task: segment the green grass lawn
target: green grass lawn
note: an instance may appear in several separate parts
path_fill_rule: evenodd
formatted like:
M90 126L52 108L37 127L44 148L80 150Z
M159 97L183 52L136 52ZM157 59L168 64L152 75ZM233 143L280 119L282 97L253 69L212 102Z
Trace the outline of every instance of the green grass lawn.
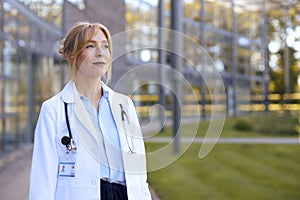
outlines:
M182 156L170 165L162 169L149 172L148 177L150 185L157 193L162 200L197 200L201 199L210 200L238 199L239 200L283 200L300 200L300 145L266 144L217 144L209 154L203 159L199 159L198 155L201 144L192 144ZM283 137L287 136L297 137L300 135L295 131L298 124L298 113L261 113L245 117L233 118L227 118L220 137ZM154 143L146 142L146 153L158 151L167 144L162 143L158 144ZM201 137L205 136L206 131L210 122L204 121L199 123L196 135ZM181 136L189 136L193 130L191 124L183 124L182 129ZM241 120L249 125L247 130L240 130L235 127ZM167 127L164 132L156 136L172 136L172 130ZM158 161L163 160L168 158L158 158ZM168 157L172 157L171 152Z
M175 162L169 166L157 171L149 172L148 177L150 185L157 193L162 200L179 200L183 199L196 200L201 199L212 200L235 199L249 200L256 199L285 200L300 199L300 145L281 145L227 144L217 144L204 160L197 157L201 144L194 144ZM159 149L162 144L146 143L146 150L149 152Z

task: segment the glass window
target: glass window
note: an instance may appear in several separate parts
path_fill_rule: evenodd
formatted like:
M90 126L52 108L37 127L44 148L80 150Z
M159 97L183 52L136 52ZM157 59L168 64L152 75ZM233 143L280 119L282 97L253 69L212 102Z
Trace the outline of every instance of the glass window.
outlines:
M0 80L0 116L3 115L4 110L3 109L3 82L4 82L1 78Z
M39 101L38 104L41 104L41 102L53 95L53 89L52 91L53 83L54 72L53 63L53 58L51 57L52 58L45 56L39 56L39 57L35 59L34 65L36 70L37 83L35 89L36 89L36 93Z
M3 15L4 21L3 28L4 32L8 34L9 35L11 39L16 40L17 38L17 32L18 28L17 20L18 10L12 6L12 5L7 2L4 2L3 4L3 8L4 12Z
M62 0L40 0L36 1L28 0L18 0L24 3L27 6L33 11L37 14L37 16L44 19L51 23L57 25L55 26L61 27L62 25Z
M148 27L153 27L157 26L157 22L156 15L157 17L157 12L156 8L153 3L148 2L139 0L125 0L126 11L125 16L127 21L126 26L126 30L128 30L127 39L126 50L133 52L126 55L129 61L131 60L147 62L150 61L157 61L157 52L155 49L139 50L142 47L153 46L157 45L157 37L158 31L155 29L145 28ZM145 27L137 31L133 31L131 30L142 27Z
M59 92L62 88L64 83L64 79L68 80L70 79L69 75L71 74L67 73L68 77L65 77L65 74L68 69L69 69L67 65L68 65L65 60L63 61L59 58L54 58L54 74L52 84L52 91L55 93Z
M26 107L28 104L28 56L26 52L21 50L19 50L18 53L19 61L18 66L19 64L19 78L18 76L19 84L19 100L20 110L22 113L28 109L22 107Z
M17 117L13 117L9 118L6 118L5 121L5 131L4 129L5 134L3 135L4 137L3 139L5 143L5 150L10 150L14 148L16 146L17 142L16 138L17 136L18 123L17 122Z
M20 50L18 51L19 69L19 74L18 81L19 79L18 92L18 103L19 123L19 130L21 138L19 138L23 141L30 141L29 135L27 134L28 112L28 61L28 56L29 56L27 52Z
M78 9L83 10L86 8L85 0L68 0L68 1L78 7Z
M0 38L0 74L4 73L3 72L3 55L2 57L3 53L3 42Z
M31 23L30 28L30 33L28 33L29 39L30 48L34 49L35 52L47 52L47 54L52 54L54 50L53 50L56 43L55 42L54 36L50 34L47 30L33 23ZM24 28L26 29L29 28L25 26Z
M38 26L36 24L32 23L30 25L30 29L31 31L29 37L30 35L29 40L29 44L31 48L34 48L38 43L38 41L40 41L39 35L40 36L38 29Z
M16 57L17 51L15 47L14 47L10 41L6 41L4 42L3 53L3 72L5 75L14 76L16 73L17 63L17 59L16 61L17 55Z
M19 127L17 128L19 128L19 132L20 136L19 141L26 142L30 142L31 140L32 139L30 133L29 135L27 130L28 124L28 116L29 118L27 110L24 112L20 112L18 116L19 124L18 122Z
M245 74L249 75L250 73L250 65L251 51L249 49L245 48L237 48L237 55L238 53L237 60L237 72L241 74Z
M18 17L19 24L18 25L18 45L24 47L22 46L29 45L29 40L30 30L31 32L29 22L27 18L23 15L20 14Z
M5 113L16 113L17 111L17 107L18 103L17 102L18 92L17 88L18 84L18 82L12 80L8 80L4 82L4 94L3 98L4 108Z
M0 26L2 29L0 32L0 126L0 151L12 149L20 142L27 142L32 139L31 124L28 125L29 120L31 122L35 120L37 116L29 116L29 102L28 93L37 95L31 99L39 101L32 102L37 109L41 104L41 102L50 96L61 87L57 82L61 83L60 67L54 63L52 55L54 46L58 35L54 35L44 27L32 21L23 14L6 0L0 0ZM38 1L20 0L31 9L36 9L37 17L45 19L54 24L58 27L62 25L62 0L46 1ZM30 63L34 69L32 73L36 73L33 76L36 80L29 79L28 68ZM36 83L34 87L37 91L33 92L28 90L29 81Z
M3 150L4 145L3 130L3 120L4 119L0 118L0 154L4 149Z
M0 0L1 4L0 2L0 32L2 32L2 24L3 20L2 22L3 16L2 17L3 11L3 5L1 0Z

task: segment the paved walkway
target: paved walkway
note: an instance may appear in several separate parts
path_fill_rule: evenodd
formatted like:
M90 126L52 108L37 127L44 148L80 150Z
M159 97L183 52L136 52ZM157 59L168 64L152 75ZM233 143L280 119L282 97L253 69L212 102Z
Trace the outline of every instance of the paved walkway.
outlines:
M7 154L0 158L0 200L23 200L28 199L29 179L31 160L32 145L31 144L24 146L19 148L19 149Z
M190 137L181 137L179 142L190 143L201 143L206 142L211 143L216 141L217 139L217 143L237 143L258 144L300 144L300 138L292 137L232 137L224 138L226 137L214 138L210 138L194 137L196 138ZM147 142L166 143L168 143L172 141L172 137L152 137L144 140Z

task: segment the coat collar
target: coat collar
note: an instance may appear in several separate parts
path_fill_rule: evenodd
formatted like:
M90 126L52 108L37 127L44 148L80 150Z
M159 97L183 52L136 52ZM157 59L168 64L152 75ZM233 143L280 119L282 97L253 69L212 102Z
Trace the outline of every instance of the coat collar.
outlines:
M73 96L74 92L78 92L77 91L74 81L70 80L64 87L61 92L61 97L64 102L69 103L74 103L74 98ZM101 80L101 84L104 91L108 93L108 99L111 100L114 93L114 91L109 87L102 81Z
M75 83L73 81L69 81L64 87L61 92L61 97L64 102L69 103L74 103L73 92L74 88L73 84Z

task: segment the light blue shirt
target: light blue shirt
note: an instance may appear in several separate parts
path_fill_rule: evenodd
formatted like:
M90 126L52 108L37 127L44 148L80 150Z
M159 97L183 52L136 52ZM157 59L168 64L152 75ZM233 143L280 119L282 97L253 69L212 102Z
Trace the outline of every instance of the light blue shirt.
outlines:
M99 151L105 151L105 158L101 158L100 167L100 173L101 179L108 179L109 181L124 184L126 184L122 154L117 126L114 120L109 102L108 95L109 92L103 90L103 95L101 99L100 98L98 113L95 108L89 100L85 96L80 96L91 119L92 123L99 134L102 143Z

